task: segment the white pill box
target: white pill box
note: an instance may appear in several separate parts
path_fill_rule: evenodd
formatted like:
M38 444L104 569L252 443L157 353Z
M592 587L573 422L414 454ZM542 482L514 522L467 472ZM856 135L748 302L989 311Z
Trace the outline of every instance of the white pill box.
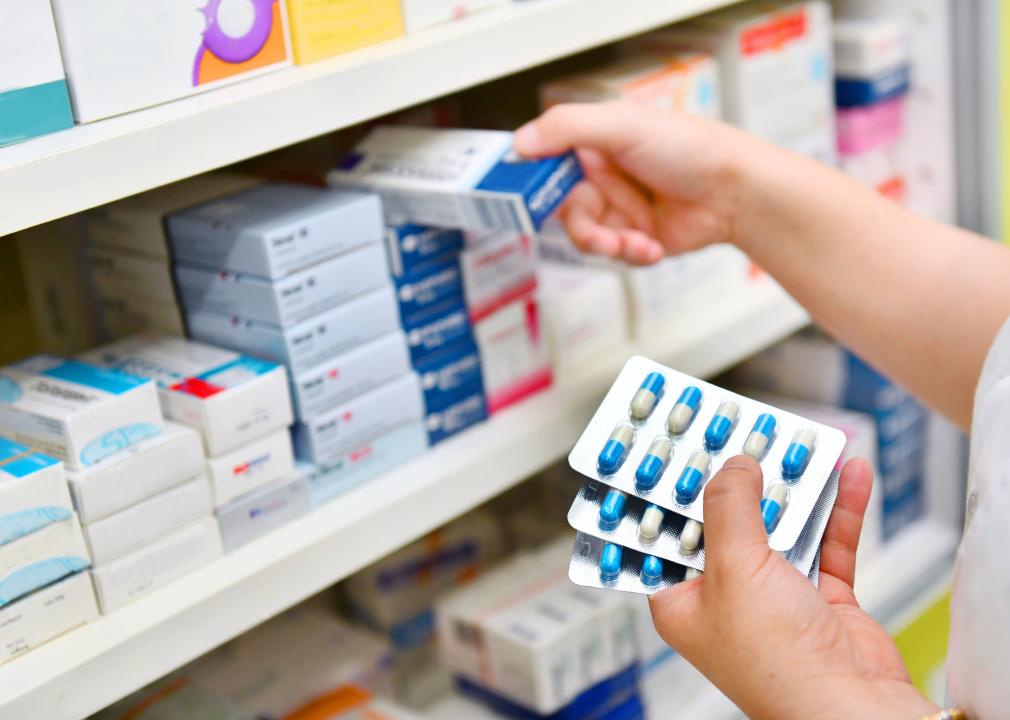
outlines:
M286 370L279 365L184 339L142 335L89 351L83 356L91 362L149 378L158 383L162 407L166 416L200 431L208 454L217 455L228 452L277 429L289 425L292 419Z
M491 233L467 232L467 246L460 258L463 276L464 291L472 322L476 322L505 306L533 292L537 287L536 264L536 251L533 238L513 231L499 231Z
M428 447L427 435L422 421L414 421L401 426L385 434L363 443L335 456L325 464L317 465L301 462L297 466L297 472L305 481L313 508L318 506L349 490L412 460L425 452Z
M755 454L763 470L765 491L784 485L788 492L785 501L778 503L783 509L768 539L773 550L786 552L794 547L830 479L846 444L843 432L725 390L636 355L627 362L569 456L569 464L579 474L703 523L704 486L719 470L726 459L743 453L755 426L771 417L770 436L765 431L764 450ZM642 482L640 472L650 453L650 447L658 438L672 442L672 452L666 462L660 462L649 483ZM628 408L645 382L661 392L648 416L638 420ZM676 492L681 477L694 473L694 498L681 503ZM787 458L795 459L794 449L807 458L795 476L795 462L785 465ZM682 418L676 435L667 424L672 412ZM695 453L707 454L707 469L695 464ZM795 448L797 434L811 434L813 439ZM683 418L692 418L687 428L683 430ZM630 446L614 434L630 438ZM689 394L695 397L691 400L678 401ZM728 414L719 414L724 406Z
M294 475L271 482L235 498L216 511L225 552L230 552L308 512L310 508L308 491L304 478L296 471Z
M832 28L834 55L834 67L836 76L851 78L872 79L882 74L910 63L910 49L908 35L904 26L901 22L891 18L866 18L854 19L834 18Z
M195 338L287 365L293 375L301 374L337 356L369 341L399 329L400 323L395 295L390 285L347 302L306 321L285 328L209 313L191 313L188 317L190 333Z
M83 530L94 565L100 567L116 560L210 513L212 509L211 497L207 478L201 475L151 497L94 523L84 525Z
M297 417L304 421L322 414L339 405L410 372L411 365L405 337L401 331L395 331L358 347L294 377L292 383L292 395Z
M222 553L221 541L216 521L213 516L208 516L171 533L157 541L102 567L95 568L92 573L96 592L102 613L108 613L218 558Z
M381 197L387 221L394 223L408 222L434 226L480 230L509 229L532 235L582 177L581 168L574 154L536 160L521 160L512 153L512 134L506 131L470 130L397 126L383 126L372 131L327 178L331 185L378 193Z
M0 607L11 603L41 587L74 573L88 568L91 563L77 516L72 514L68 519L51 523L13 542L0 546Z
M121 456L114 457L83 470L67 472L67 477L74 503L83 524L94 523L181 483L204 473L204 455L200 436L193 429L167 421L164 432L128 448Z
M58 460L31 450L27 447L0 437L0 546L49 524L69 518L73 510L63 465Z
M231 271L176 264L175 273L182 304L189 311L237 315L246 319L281 326L302 322L340 303L390 283L385 255L381 244L371 244L329 259L318 264L276 280Z
M541 329L538 304L535 297L529 296L498 310L474 325L474 334L481 356L482 371L489 412L495 413L549 386L552 381L552 372L546 338Z
M169 264L163 260L96 247L90 247L87 254L91 279L97 293L104 298L127 302L137 295L143 295L152 300L168 303L176 303L176 293Z
M382 240L385 228L379 198L373 195L285 183L269 183L218 199L168 217L167 227L175 259L179 261L274 279L281 278L346 251Z
M294 464L290 432L285 428L223 455L208 458L206 464L213 494L215 507L220 507L235 498L267 483L286 476L292 472Z
M340 457L343 453L391 431L399 426L419 420L424 416L424 411L420 386L417 376L411 373L349 401L307 422L298 423L294 429L295 446L299 458L318 464L328 463Z
M81 572L35 592L16 603L0 609L0 664L25 653L66 632L97 618L98 610L90 573Z
M155 384L148 379L74 360L66 360L46 355L38 355L0 370L0 431L16 442L23 443L63 461L69 469L78 470L91 466L138 442L161 432L163 423Z

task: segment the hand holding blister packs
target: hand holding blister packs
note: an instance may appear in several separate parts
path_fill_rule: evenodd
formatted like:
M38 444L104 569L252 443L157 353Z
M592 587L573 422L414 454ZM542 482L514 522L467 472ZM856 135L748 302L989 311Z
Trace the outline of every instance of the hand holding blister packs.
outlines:
M747 454L760 464L765 484L760 510L771 548L781 553L792 565L816 583L820 543L838 491L837 465L846 444L842 431L819 424L683 374L642 357L629 359L568 458L572 468L587 478L569 512L568 521L578 532L569 573L576 584L650 594L704 571L704 489L728 458Z

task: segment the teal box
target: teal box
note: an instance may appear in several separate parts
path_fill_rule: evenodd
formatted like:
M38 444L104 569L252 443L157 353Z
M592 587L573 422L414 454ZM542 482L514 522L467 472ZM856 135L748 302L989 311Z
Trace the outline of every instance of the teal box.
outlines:
M73 120L67 85L64 79L0 93L0 146L11 144L42 135L72 127Z

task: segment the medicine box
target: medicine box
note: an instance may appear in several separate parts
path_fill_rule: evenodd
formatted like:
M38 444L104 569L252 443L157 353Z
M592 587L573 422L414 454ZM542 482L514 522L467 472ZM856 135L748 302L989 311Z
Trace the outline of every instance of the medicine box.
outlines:
M186 481L204 474L204 457L200 436L191 428L166 421L164 432L130 447L123 453L84 470L67 472L67 478L76 508L82 523L88 526Z
M287 0L295 62L299 64L312 63L351 50L401 36L404 30L399 0Z
M405 336L401 331L394 331L351 350L305 372L295 376L292 382L292 395L298 419L305 420L317 416L336 406L410 372L411 366Z
M489 411L493 414L549 386L552 381L552 372L546 339L541 328L538 304L535 297L529 296L503 307L474 325L474 335L480 350L484 385Z
M290 474L294 468L291 438L287 429L282 429L230 452L207 459L207 475L211 484L215 507L219 507L254 489Z
M183 337L186 331L184 321L179 307L175 302L169 303L143 295L135 295L127 299L114 299L98 295L96 299L100 314L103 328L110 338L122 338L142 333L148 333L176 337Z
M6 29L0 40L0 116L0 146L71 127L73 123L67 86L50 3L24 3L17 0L0 0L0 26Z
M57 581L62 578L88 568L91 563L77 516L72 514L67 519L49 524L15 541L0 546L0 608L11 603L41 587Z
M263 485L233 499L219 508L216 513L225 552L230 552L308 512L310 508L308 491L304 478L296 472L292 475Z
M167 535L159 540L104 566L95 568L92 573L100 608L103 613L108 613L212 561L221 555L222 547L216 521L212 516L207 516Z
M284 0L262 0L252 3L210 3L200 0L182 0L165 5L157 0L105 0L101 13L95 13L92 6L72 0L54 0L53 5L62 53L70 87L75 118L80 122L88 122L169 101L289 65L291 61Z
M161 432L163 423L155 385L148 379L75 360L66 360L46 355L38 355L0 370L0 431L13 441L31 446L64 462L69 469L78 470L94 465L136 443Z
M536 264L536 251L533 238L513 231L499 231L490 233L471 232L467 234L467 246L460 258L462 267L465 296L471 319L475 323L499 309L533 292L537 287Z
M331 185L378 193L382 199L386 220L393 224L407 222L436 226L481 230L508 229L533 234L583 176L575 154L535 160L521 160L512 151L512 133L504 131L471 130L397 126L384 126L374 129L328 177Z
M443 409L467 396L475 394L483 395L483 384L479 351L472 339L467 338L430 354L414 365L419 377L424 400L425 409L428 414Z
M0 545L4 545L54 522L68 519L74 512L62 463L51 457L32 451L27 447L0 437Z
M119 369L157 381L162 407L167 417L200 431L208 455L220 455L291 423L292 418L286 370L275 363L241 355L198 342L154 336L138 336L89 351L84 356L91 362L107 367Z
M305 480L312 506L316 507L353 488L394 469L424 453L428 447L427 435L422 420L408 423L335 456L324 464L318 466L303 462L297 464L297 474Z
M87 252L88 265L92 282L97 293L103 297L128 303L137 295L142 295L160 304L177 302L171 269L164 261L144 256L124 253L99 247L90 247Z
M425 418L425 426L428 432L429 444L433 446L487 419L488 415L487 401L483 392L482 388L476 388L472 392L437 410L429 410Z
M411 274L395 278L394 283L396 287L401 319L405 325L411 324L417 316L421 316L435 307L454 301L460 303L464 301L462 272L458 258L454 258L444 263L420 269Z
M386 227L385 242L391 275L395 278L416 274L428 267L455 263L464 244L463 232L459 230L424 226L411 224Z
M402 0L402 4L406 33L413 33L428 27L442 23L462 18L472 13L490 8L495 6L507 4L509 0Z
M207 477L200 475L93 523L84 525L83 532L95 566L103 566L151 543L179 528L210 514L212 510L211 496Z
M358 248L277 280L236 272L179 264L174 268L182 305L189 311L236 315L245 319L280 326L285 326L302 322L343 302L388 284L389 278L383 248L377 243Z
M281 278L354 248L381 241L384 231L380 201L377 196L287 183L269 183L224 197L169 216L166 225L176 261L275 279Z
M286 365L294 376L311 369L342 353L401 328L395 294L391 285L349 301L304 322L284 328L212 313L191 313L188 317L189 331L194 338L274 361Z
M720 118L720 95L718 65L712 56L706 53L672 51L660 54L643 53L633 46L627 51L632 54L615 62L581 73L551 81L542 85L539 92L542 109L563 103L623 100L660 109L679 111L710 118Z
M160 260L167 269L169 263L169 248L164 221L167 215L204 203L214 198L232 194L260 183L259 178L230 173L210 173L144 192L91 210L86 213L86 233L91 247L109 252L138 255Z
M419 314L407 319L404 325L412 362L416 365L431 353L458 342L472 339L473 333L468 311L462 298L452 298L424 313Z
M299 458L318 464L324 464L340 457L343 453L391 431L399 426L421 419L424 414L421 393L417 376L411 373L371 391L308 421L296 424L294 430L295 447Z
M834 70L836 77L871 79L881 74L909 64L911 60L909 37L904 24L897 19L884 17L840 18L833 19L832 33L834 56Z
M81 572L41 589L13 604L0 608L0 664L31 650L64 633L97 618L98 611L90 573Z

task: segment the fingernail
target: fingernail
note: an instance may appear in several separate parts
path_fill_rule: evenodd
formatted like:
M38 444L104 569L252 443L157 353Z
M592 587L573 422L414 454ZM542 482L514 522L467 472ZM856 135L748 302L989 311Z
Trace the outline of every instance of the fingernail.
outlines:
M723 469L753 469L755 462L753 459L743 455L740 455L729 458L724 464Z
M535 122L529 122L515 131L514 136L514 144L517 151L522 152L531 152L536 150L540 142L540 132Z

